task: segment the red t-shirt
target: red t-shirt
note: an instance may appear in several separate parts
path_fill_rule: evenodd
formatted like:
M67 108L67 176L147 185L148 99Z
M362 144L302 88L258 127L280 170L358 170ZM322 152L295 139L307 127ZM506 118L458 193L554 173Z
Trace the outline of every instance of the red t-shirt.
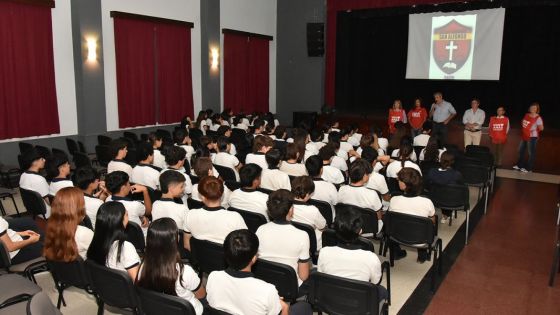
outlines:
M421 129L423 124L426 120L428 115L426 109L422 107L417 108L416 106L415 108L409 111L408 116L408 121L412 128L415 129Z
M494 116L490 118L489 127L489 135L492 140L492 143L497 144L505 143L506 141L509 124L509 119L504 116L500 117Z
M526 141L530 140L531 136L531 130L534 124L536 124L540 117L539 115L534 116L536 117L531 117L529 113L527 113L524 117L521 123L522 131L522 138L525 142ZM537 127L537 137L539 136L540 132L540 131Z
M390 134L394 134L395 130L394 124L399 121L403 121L404 123L406 114L404 110L395 110L391 109L389 110L388 121L389 130Z

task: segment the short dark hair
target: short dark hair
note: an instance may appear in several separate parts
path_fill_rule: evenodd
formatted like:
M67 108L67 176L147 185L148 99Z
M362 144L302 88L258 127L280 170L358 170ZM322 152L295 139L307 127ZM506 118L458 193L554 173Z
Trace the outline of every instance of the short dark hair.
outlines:
M197 177L202 178L207 176L208 175L208 171L213 169L213 165L211 159L208 157L200 157L198 158L197 158L194 164L194 171Z
M224 249L225 259L229 267L238 270L243 269L249 265L252 259L256 256L259 246L259 240L255 233L245 229L231 231L226 237L224 241Z
M220 152L225 152L227 151L227 147L229 143L229 139L225 136L219 136L217 139L217 147Z
M328 142L340 142L340 141L342 137L341 133L337 131L331 131L328 135Z
M305 161L305 166L310 177L315 177L319 176L323 167L323 162L321 158L317 155L314 155L310 157Z
M298 176L300 177L296 177L292 180L291 185L292 192L295 196L295 198L305 198L306 194L311 194L313 193L315 189L315 185L311 177L309 176Z
M165 157L165 162L169 165L175 165L186 158L186 151L182 147L176 146L171 146L166 149L163 153Z
M349 171L349 175L350 181L351 183L355 183L363 179L364 175L369 174L372 172L372 168L371 163L363 159L358 159L356 160L350 164Z
M153 155L154 151L153 146L146 142L143 142L138 144L136 148L137 156L140 162L141 161L146 160L148 157Z
M452 152L444 151L441 155L440 159L440 164L443 169L449 168L453 166L455 159L455 158Z
M46 166L47 178L50 179L57 177L59 174L59 167L65 164L65 163L69 163L68 157L65 155L58 154L60 155L52 155L47 158L46 162Z
M330 160L334 155L335 157L336 153L335 149L332 145L326 144L328 145L324 145L321 149L320 147L319 152L318 154L323 161Z
M275 128L274 135L277 139L283 139L284 136L287 130L288 129L284 126L280 125Z
M151 145L154 146L156 141L162 141L163 139L163 135L160 133L154 132L150 132L148 136L148 139Z
M127 147L128 146L128 142L123 138L119 138L111 141L109 145L109 150L113 158L116 157L119 151Z
M294 201L294 195L289 191L285 189L278 189L270 194L268 198L267 204L268 214L272 221L279 220L285 220L287 215L289 211L293 205Z
M261 148L266 146L273 147L274 143L272 139L270 137L262 135L259 135L255 137L253 145L253 152L258 152Z
M254 180L260 177L262 173L262 169L259 165L251 163L244 165L239 171L239 175L240 179L241 187L249 187L253 185Z
M422 177L419 171L413 168L408 167L404 167L397 173L397 177L399 181L403 182L406 186L405 191L408 194L419 195L422 191Z
M106 175L105 179L105 183L106 187L111 194L114 194L119 192L122 186L129 182L129 177L127 173L122 171L114 171Z
M338 212L336 217L334 221L334 229L335 229L337 238L343 243L351 243L358 239L360 231L362 228L364 223L361 214L356 210L351 208L347 208L342 211Z
M323 138L323 133L320 129L316 128L315 128L310 131L310 140L313 142L320 142Z
M225 136L225 133L232 128L228 127L230 126L225 125L221 125L217 130L217 132L216 130L217 135L221 136Z
M263 119L257 118L259 119L256 119L253 123L253 127L256 129L258 129L262 127L265 123Z
M297 159L298 157L299 149L296 143L288 143L286 147L286 151L285 160L293 159Z
M34 161L39 160L39 159L43 158L39 153L36 148L35 149L34 147L27 150L21 155L22 165L23 168L26 169L30 168Z
M198 187L199 193L207 199L214 201L219 200L222 196L224 192L224 186L222 180L214 177L215 176L206 176L199 181Z
M99 179L99 175L97 171L94 169L90 167L84 167L76 169L73 175L73 182L75 186L83 190L87 189L89 185Z
M367 147L363 149L361 154L361 158L369 162L370 164L376 161L378 157L378 153L377 150L376 150L371 147Z
M265 159L267 163L269 168L272 169L277 168L282 158L282 154L280 150L276 149L270 149L265 155Z
M424 122L422 126L422 130L427 131L432 130L433 126L433 122L428 120Z
M189 136L189 134L187 130L186 129L178 128L173 131L173 139L176 144L181 145L182 145L185 138Z
M159 176L159 178L160 188L162 193L168 193L170 185L174 185L182 183L186 181L186 179L184 175L177 171L173 170L168 170L164 172Z

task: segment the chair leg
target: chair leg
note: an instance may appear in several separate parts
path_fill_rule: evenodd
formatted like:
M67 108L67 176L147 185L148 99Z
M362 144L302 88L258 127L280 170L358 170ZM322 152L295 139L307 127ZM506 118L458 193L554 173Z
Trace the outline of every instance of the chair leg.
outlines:
M390 268L386 268L386 281L387 285L388 299L388 304L391 305L391 289L390 272Z
M560 243L557 243L555 250L554 256L549 278L549 286L554 286L555 279L558 272L560 256Z
M98 306L98 310L97 315L103 315L104 313L104 303L101 299L100 297L96 296L96 298Z
M469 229L469 212L467 209L466 214L466 223L465 240L465 245L468 245Z
M488 213L487 212L488 200L488 187L486 187L485 190L485 197L484 210L484 214Z
M21 216L21 215L18 208L14 198L13 195L10 195L10 197L12 201L18 217Z
M389 239L387 246L389 246L389 252L390 262L390 266L393 267L394 265L394 253L393 244Z

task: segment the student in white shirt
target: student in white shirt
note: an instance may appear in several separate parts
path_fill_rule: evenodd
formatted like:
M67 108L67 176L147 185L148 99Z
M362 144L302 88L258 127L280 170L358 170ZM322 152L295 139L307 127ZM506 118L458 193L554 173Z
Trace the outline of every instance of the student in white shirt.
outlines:
M95 229L96 217L99 207L102 205L109 194L105 187L105 183L100 182L98 173L93 168L79 168L74 172L73 179L74 185L82 190L84 195L85 211L91 222L94 229Z
M382 129L376 126L373 126L372 129L372 135L373 133L374 137L377 137L377 141L380 148L381 149L386 153L387 153L387 149L389 144L389 142L387 138L383 137Z
M309 156L306 156L305 160L310 156L318 154L319 150L324 146L327 144L324 142L322 142L323 136L323 134L320 129L315 128L311 130L309 134L310 138L310 142L306 144L306 153L309 152Z
M298 163L300 155L297 145L294 143L289 143L286 147L286 153L285 160L280 165L279 170L291 176L306 176L307 172L304 164Z
M40 173L41 170L45 168L45 159L39 154L35 148L28 150L22 154L22 167L26 170L20 175L19 186L24 189L35 191L43 198L46 206L46 212L45 217L49 218L51 210L48 197L49 195L49 185L44 177Z
M218 128L217 133L218 137L223 136L228 140L229 146L228 153L234 156L238 155L237 154L237 149L234 143L231 142L231 138L232 130L229 126L223 125Z
M255 190L260 186L262 169L257 164L249 164L242 167L240 171L241 183L241 188L237 189L231 193L229 201L229 206L239 209L258 213L264 215L268 222L267 205L268 195L262 192Z
M179 171L185 178L185 183L183 199L183 203L186 204L188 197L192 192L193 188L191 180L184 166L185 164L185 151L182 147L172 146L165 149L165 160L168 167L160 172L163 173L170 170Z
M387 210L388 204L391 198L391 197L385 177L374 170L374 166L378 164L378 155L377 151L370 147L364 149L362 153L362 158L370 163L373 171L369 175L369 180L366 186L367 187L375 190L381 194L383 200L382 201L384 210Z
M49 196L55 196L58 191L63 188L68 187L72 187L73 185L72 181L69 178L70 172L70 164L66 156L56 155L49 158L46 164L47 166L47 177L51 178L51 182L49 186Z
M136 184L131 186L127 174L121 171L116 171L107 175L105 181L107 190L112 194L106 201L116 201L123 204L128 214L128 218L133 222L141 226L146 230L148 226L149 222L146 216L151 214L152 204L149 193L146 187L141 185ZM142 193L144 203L129 198L130 193L134 194L138 193Z
M272 149L267 152L265 156L266 161L268 165L268 169L264 169L262 170L260 187L266 189L274 191L275 190L282 189L291 190L291 185L289 175L283 172L278 169L279 165L281 162L282 152L278 149Z
M187 249L190 250L190 238L193 237L197 239L210 241L218 244L222 244L226 236L232 231L239 229L247 229L245 222L239 213L232 211L225 210L221 205L221 200L224 190L224 186L222 181L212 176L206 176L199 181L198 189L205 207L198 209L190 209L187 215L185 227L185 232L190 233L185 243Z
M54 261L67 262L73 261L80 257L85 260L86 254L93 237L93 231L86 227L79 225L86 216L85 209L84 196L81 190L76 187L67 187L58 191L53 201L52 210L52 214L47 225L44 246L44 251L46 259Z
M346 152L346 154L354 154L354 148L352 144L348 142L352 129L349 127L344 127L340 132L340 150L344 152Z
M245 160L245 164L253 163L258 165L264 169L269 168L266 162L265 155L269 150L271 150L274 144L273 140L269 137L261 135L257 135L254 140L253 145L253 153L248 153Z
M143 261L140 266L137 283L139 287L157 292L179 297L189 302L193 307L197 315L202 315L204 309L202 303L198 300L205 297L206 291L202 284L201 280L191 266L182 263L178 254L177 237L178 229L175 221L169 218L160 218L151 223L147 233L145 254Z
M87 259L95 262L100 265L127 272L133 282L136 280L141 260L136 251L134 245L127 241L125 231L128 221L128 214L123 204L118 202L110 201L103 204L98 211L96 221L96 228L90 245L87 252Z
M342 158L339 154L341 152L340 147L340 142L333 141L329 141L326 146L330 146L334 149L335 153L331 160L330 165L338 169L345 174L347 174L348 168L348 163L347 165L348 158L348 154L344 153Z
M237 115L237 116L233 118L232 124L232 128L243 129L241 130L247 131L248 129L248 125L243 123L242 121L242 117L241 115Z
M390 211L430 218L434 224L436 223L435 218L435 208L431 200L425 197L419 196L422 192L422 176L416 169L405 167L398 172L399 188L404 191L404 195L400 196L394 196L391 200L389 210ZM418 263L424 263L427 259L427 249L418 249Z
M184 149L186 153L185 158L190 164L192 155L196 152L192 145L192 141L187 130L183 129L175 129L173 132L173 137L175 144L176 145Z
M443 152L447 151L446 150L441 143L438 135L432 135L429 139L426 147L422 149L419 155L419 161L425 161L438 162Z
M333 219L335 215L334 205L338 204L337 203L337 190L335 186L331 183L324 180L321 177L323 170L323 166L321 158L317 154L307 159L305 163L306 168L309 176L313 178L315 189L311 197L311 199L319 200L324 201L330 204L333 211Z
M136 149L138 157L140 161L132 170L132 175L130 179L132 183L143 185L152 188L153 190L157 190L159 186L159 178L161 170L157 167L153 165L154 155L154 150L152 146L148 143L139 143Z
M155 132L151 132L148 137L149 137L149 141L152 146L154 150L153 165L161 169L167 168L167 164L165 162L165 158L161 151L160 150L163 144L163 136L159 133Z
M255 119L252 126L254 127L254 132L253 134L255 138L260 135L264 135L263 134L265 130L265 121L259 118L258 118L256 119ZM267 138L269 138L268 136Z
M293 221L309 225L314 228L317 241L317 249L319 250L322 246L322 232L326 227L326 220L322 215L316 206L306 204L311 197L315 189L314 181L308 176L301 176L293 179L292 182L292 192L294 195L294 210Z
M391 162L387 167L386 172L386 177L397 178L397 173L404 167L411 167L417 169L421 173L420 167L414 162L410 161L409 157L413 151L412 147L409 143L405 142L400 145L399 154L396 160Z
M359 132L359 128L357 124L351 124L349 127L350 132L349 134L348 143L349 143L354 147L356 147L360 145L360 142L363 135L360 133Z
M0 217L0 238L9 254L13 265L22 263L43 256L43 245L42 236L35 222L30 218L17 218L6 220L2 217Z
M425 121L422 126L422 133L413 138L413 146L421 146L425 147L427 144L430 137L431 132L433 124L431 121Z
M215 169L214 168L212 162L209 157L200 157L195 160L193 171L197 174L202 174L197 176L200 180L207 176L211 176L217 178ZM229 201L231 193L232 193L227 186L224 186L224 191L222 195L221 202L222 207L227 208L229 207ZM198 188L199 184L198 183L193 185L192 191L191 198L197 201L202 201Z
M218 151L214 157L213 162L214 164L232 169L235 173L236 181L240 181L239 173L239 169L243 166L240 162L237 157L229 153L231 146L227 137L223 136L219 136L217 140L217 151Z
M259 258L288 265L292 267L298 276L298 283L301 284L308 279L310 271L310 252L309 237L306 233L290 224L292 219L294 210L293 206L294 198L292 192L282 189L270 193L267 203L268 213L272 221L259 227L256 233L259 239Z
M331 163L336 153L334 147L331 145L324 145L319 151L319 156L323 162L323 169L321 177L324 180L333 184L338 185L342 184L345 180L343 173L340 169L332 166Z
M120 138L112 140L109 147L112 154L113 158L108 164L107 169L107 173L109 174L115 171L122 171L126 173L130 177L132 174L132 167L124 160L127 154L127 148L128 144L125 139Z

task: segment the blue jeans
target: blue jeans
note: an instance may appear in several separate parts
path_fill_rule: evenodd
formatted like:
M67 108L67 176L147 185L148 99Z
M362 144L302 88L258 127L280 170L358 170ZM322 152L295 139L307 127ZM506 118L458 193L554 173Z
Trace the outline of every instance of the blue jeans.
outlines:
M532 171L534 164L535 159L536 147L538 139L537 137L532 137L527 141L522 140L519 145L519 158L517 164L518 167L528 169L526 170ZM525 152L528 151L528 159L529 160L525 161Z

